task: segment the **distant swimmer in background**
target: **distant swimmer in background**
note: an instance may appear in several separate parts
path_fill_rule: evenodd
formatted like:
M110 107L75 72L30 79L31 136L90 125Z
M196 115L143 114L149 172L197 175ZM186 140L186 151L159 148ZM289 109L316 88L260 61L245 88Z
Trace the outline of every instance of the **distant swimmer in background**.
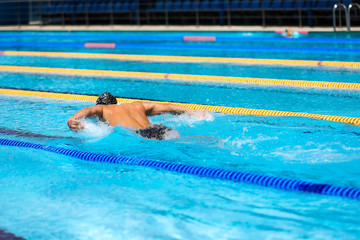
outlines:
M300 35L300 33L296 31L294 31L290 28L287 28L287 30L286 28L282 34L282 36L289 38L298 38Z
M134 132L145 138L160 140L164 140L170 132L179 134L177 130L169 128L162 124L151 124L147 117L164 113L179 114L185 113L196 116L199 119L203 120L206 114L205 110L196 111L185 107L168 104L162 104L147 102L143 102L139 101L131 103L124 103L117 106L117 100L110 92L105 92L99 96L96 102L96 105L88 108L84 108L80 110L68 119L68 125L71 130L76 131L81 131L84 127L81 121L82 118L92 117L96 116L102 121L106 122L109 126L120 126L129 128Z

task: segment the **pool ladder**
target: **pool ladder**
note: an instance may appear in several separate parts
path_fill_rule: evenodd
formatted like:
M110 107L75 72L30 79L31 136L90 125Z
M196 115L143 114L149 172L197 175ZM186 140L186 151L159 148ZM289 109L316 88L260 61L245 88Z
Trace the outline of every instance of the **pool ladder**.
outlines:
M333 8L333 27L335 32L336 30L336 9L340 8L339 9L341 12L341 8L344 8L345 12L345 17L346 21L347 31L350 31L351 20L350 16L351 12L351 9L354 7L356 7L360 9L360 4L356 3L353 3L349 4L348 9L344 4L340 3L339 4L335 4Z

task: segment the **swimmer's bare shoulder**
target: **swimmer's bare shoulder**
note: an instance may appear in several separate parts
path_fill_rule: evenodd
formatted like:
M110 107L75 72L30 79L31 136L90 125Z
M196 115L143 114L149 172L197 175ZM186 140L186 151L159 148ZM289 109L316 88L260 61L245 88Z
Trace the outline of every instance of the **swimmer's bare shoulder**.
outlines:
M133 102L132 105L139 110L144 111L145 111L144 103L139 101L135 102Z
M142 102L134 102L130 103L125 103L118 105L109 105L105 107L114 107L111 109L118 110L126 110L131 112L134 111L138 111L145 112L145 108Z

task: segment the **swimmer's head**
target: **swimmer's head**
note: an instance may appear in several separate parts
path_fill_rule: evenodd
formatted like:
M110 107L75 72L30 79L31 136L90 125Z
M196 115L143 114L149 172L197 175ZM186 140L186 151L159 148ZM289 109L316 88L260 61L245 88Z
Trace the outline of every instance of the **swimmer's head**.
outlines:
M99 96L96 102L96 105L104 105L117 104L117 100L112 94L108 92L105 92Z

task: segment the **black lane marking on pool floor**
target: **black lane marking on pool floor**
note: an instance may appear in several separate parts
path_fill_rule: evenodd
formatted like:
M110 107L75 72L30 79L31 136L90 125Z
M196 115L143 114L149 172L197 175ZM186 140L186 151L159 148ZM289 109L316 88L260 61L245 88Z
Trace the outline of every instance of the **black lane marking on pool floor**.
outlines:
M19 237L15 235L12 233L6 231L0 228L0 240L26 240L25 238L21 237Z
M73 137L55 136L39 134L26 131L25 131L21 129L16 129L16 130L5 128L7 127L1 127L0 125L0 134L11 135L16 136L33 138L46 139L73 139Z

